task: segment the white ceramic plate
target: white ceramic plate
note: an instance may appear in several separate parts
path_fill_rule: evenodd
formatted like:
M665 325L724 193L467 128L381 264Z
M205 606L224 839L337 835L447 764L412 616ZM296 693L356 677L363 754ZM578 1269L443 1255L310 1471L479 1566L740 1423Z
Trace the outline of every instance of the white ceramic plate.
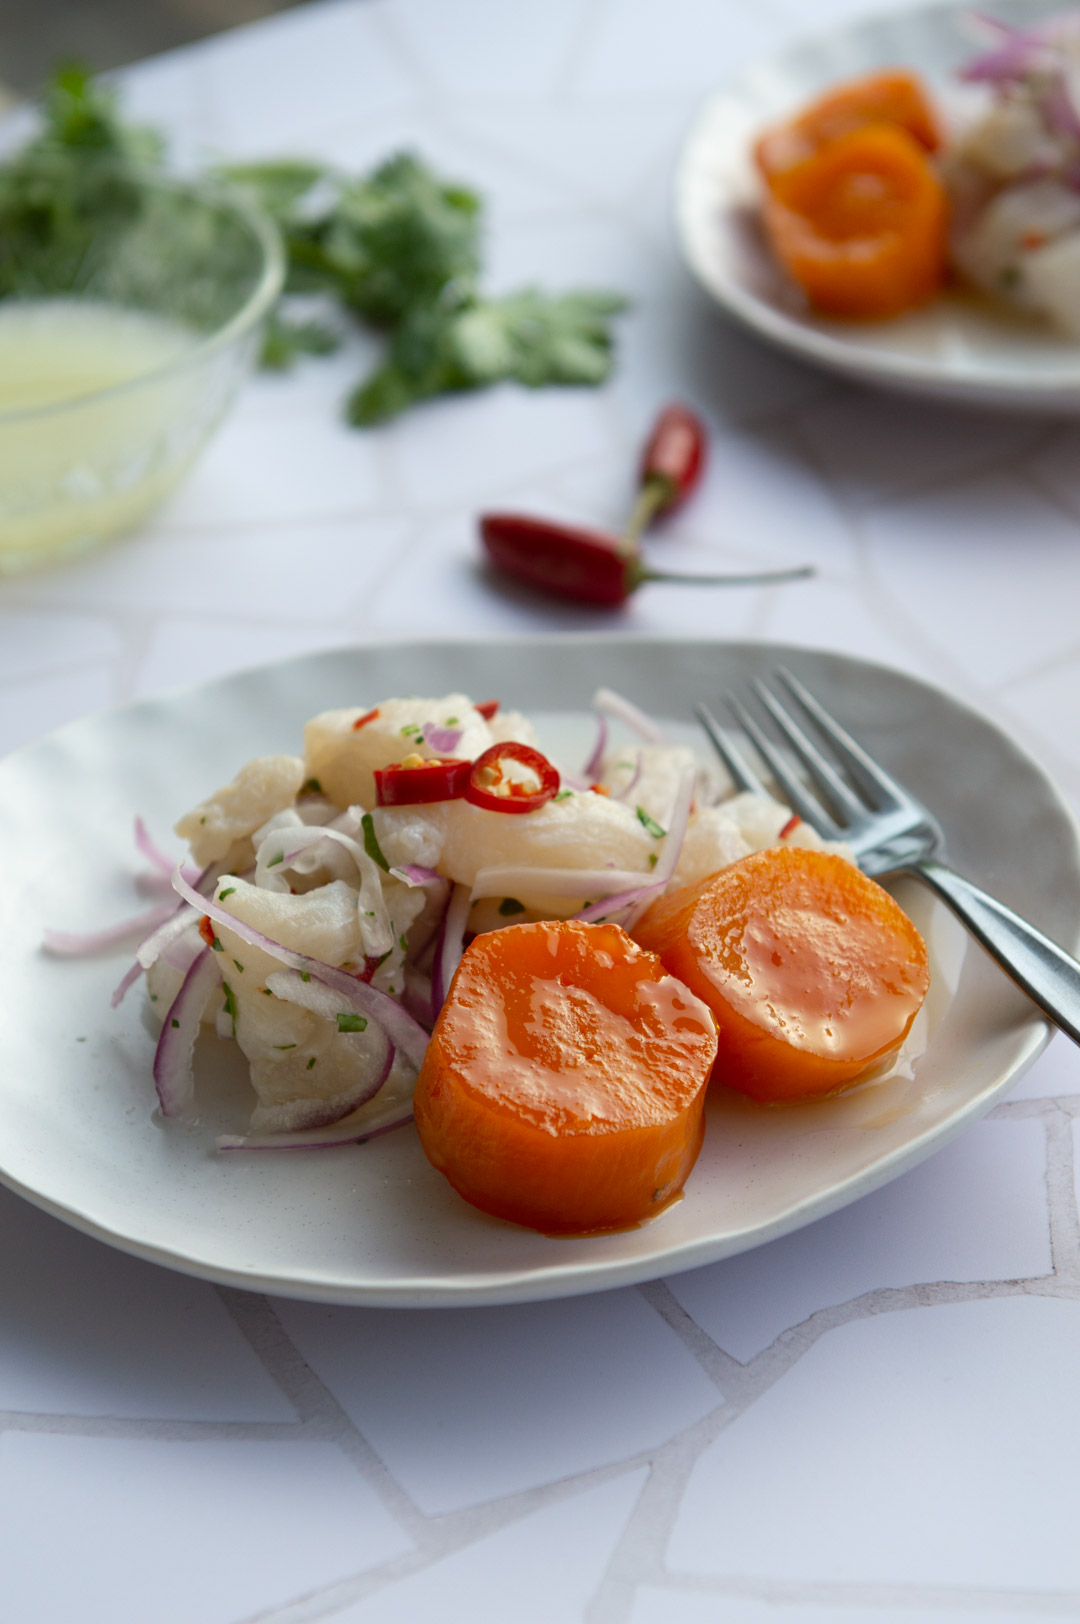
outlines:
M539 717L548 747L584 759L595 731L584 709L600 682L619 689L696 742L690 706L785 660L926 800L945 825L956 864L1071 948L1080 916L1080 852L1070 815L1041 770L996 728L937 691L885 669L840 656L762 645L553 638L507 643L386 645L322 654L240 675L73 724L0 762L0 957L4 1002L0 1106L0 1179L48 1211L121 1249L215 1281L324 1301L408 1306L541 1299L640 1281L734 1254L815 1219L896 1176L986 1111L1046 1043L1047 1024L948 917L916 889L905 901L929 935L935 980L913 1059L890 1080L813 1107L768 1111L734 1096L711 1101L705 1147L683 1200L650 1225L618 1235L554 1241L470 1209L426 1163L411 1127L358 1148L227 1156L213 1153L214 1134L243 1120L247 1087L234 1045L201 1039L198 1123L161 1123L150 1076L155 1030L140 988L113 1014L108 997L127 961L123 955L64 961L40 951L42 927L93 928L132 911L132 814L139 811L165 840L174 818L257 754L298 749L303 721L318 710L410 692L494 695Z
M885 66L909 66L921 74L944 112L960 116L971 92L957 85L956 70L976 49L959 22L969 7L950 4L871 16L831 33L795 44L753 67L705 102L689 134L677 168L675 191L677 228L684 254L697 279L730 313L765 338L808 361L871 384L962 402L1015 409L1062 410L1080 406L1080 346L1048 327L1013 316L977 298L948 292L921 310L881 323L844 323L815 317L769 253L758 222L758 188L750 157L751 142L763 127L793 112L832 85ZM987 9L1002 20L1028 25L1062 10L1061 0L1000 0Z

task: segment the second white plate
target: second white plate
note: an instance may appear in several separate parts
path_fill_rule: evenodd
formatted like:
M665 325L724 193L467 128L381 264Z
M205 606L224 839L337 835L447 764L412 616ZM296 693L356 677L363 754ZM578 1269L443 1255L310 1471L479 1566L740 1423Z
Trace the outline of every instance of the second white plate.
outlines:
M921 309L883 323L845 323L814 317L773 259L760 228L757 183L751 160L751 143L766 125L789 115L831 86L886 66L906 66L919 73L946 112L961 99L955 72L974 52L961 20L970 7L951 4L868 17L827 35L797 43L759 63L710 98L699 113L683 148L675 180L676 223L683 253L696 278L732 315L764 338L808 361L869 384L969 404L1021 410L1059 411L1080 407L1080 346L1046 325L1026 321L976 298L949 291ZM1026 27L1061 10L1060 0L999 0L989 9L1004 21Z
M391 694L464 691L521 708L537 718L546 746L573 763L586 757L595 732L585 707L598 684L616 687L691 742L694 699L719 704L725 691L788 663L940 817L957 866L1071 948L1080 916L1080 853L1072 819L1042 771L1001 732L939 691L884 668L843 657L771 645L549 637L503 643L396 644L325 653L238 675L74 724L0 762L0 982L4 989L4 1057L0 1075L0 1181L73 1225L128 1252L223 1283L330 1302L411 1306L542 1299L631 1283L723 1258L812 1221L896 1176L986 1111L1045 1044L1048 1026L952 919L915 887L903 897L930 940L934 984L910 1067L887 1081L811 1107L767 1110L719 1089L709 1105L705 1147L682 1201L646 1227L620 1235L554 1240L488 1217L466 1205L425 1161L412 1126L366 1145L338 1150L218 1155L214 1135L241 1125L252 1100L236 1048L207 1036L199 1045L199 1121L163 1123L156 1115L151 1071L156 1029L139 986L114 1013L108 999L127 961L122 954L62 961L40 950L44 926L92 929L132 911L132 815L138 811L161 837L179 814L257 754L298 749L304 720L328 706L375 703Z

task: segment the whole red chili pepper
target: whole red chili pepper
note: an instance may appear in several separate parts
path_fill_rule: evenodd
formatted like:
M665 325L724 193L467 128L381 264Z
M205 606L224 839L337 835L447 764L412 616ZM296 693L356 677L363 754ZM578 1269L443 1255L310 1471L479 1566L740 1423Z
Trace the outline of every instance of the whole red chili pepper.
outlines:
M675 403L666 407L657 419L643 452L639 473L639 495L624 534L624 541L634 544L645 529L656 517L673 511L684 503L700 482L705 466L707 438L704 423L688 408Z
M495 513L480 516L481 541L490 561L500 571L553 596L610 607L620 607L644 583L653 581L689 584L752 585L799 579L814 573L811 567L748 574L696 576L652 571L646 566L636 547L604 533L522 515Z

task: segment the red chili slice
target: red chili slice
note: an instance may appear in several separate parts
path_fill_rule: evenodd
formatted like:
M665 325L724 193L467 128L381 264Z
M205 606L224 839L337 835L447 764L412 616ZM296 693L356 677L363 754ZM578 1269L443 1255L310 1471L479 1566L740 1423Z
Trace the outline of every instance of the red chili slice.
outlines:
M352 725L354 731L359 730L379 716L380 712L379 707L375 707L356 719Z
M561 784L558 770L536 749L516 741L504 741L493 746L479 756L472 764L464 793L467 800L479 808L513 814L531 812L544 805L556 795ZM536 775L538 783L532 788L521 782L507 779L503 766L511 761Z
M421 765L407 766L399 764L374 770L377 806L397 806L427 804L460 798L466 793L472 761L453 758L432 758Z
M476 703L473 708L486 720L489 721L498 713L500 706L500 701L494 699Z

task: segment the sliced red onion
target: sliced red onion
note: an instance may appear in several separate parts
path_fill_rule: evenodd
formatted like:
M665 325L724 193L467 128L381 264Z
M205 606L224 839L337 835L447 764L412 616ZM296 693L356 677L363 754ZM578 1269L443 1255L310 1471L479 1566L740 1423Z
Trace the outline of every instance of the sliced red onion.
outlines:
M138 945L135 958L142 969L149 969L168 945L186 929L193 919L192 910L185 906L173 908L167 918ZM194 889L189 887L193 895L199 899L196 906L200 906L203 900Z
M339 969L303 954L296 953L250 926L229 912L216 900L202 897L190 887L177 869L173 877L173 885L180 895L251 945L258 947L296 971L311 975L341 995L349 1006L374 1020L410 1063L420 1069L429 1034L394 999Z
M413 1114L410 1107L405 1107L392 1119L371 1127L365 1122L356 1123L348 1117L329 1128L301 1130L276 1134L254 1134L246 1136L221 1136L216 1143L218 1151L255 1150L326 1149L353 1144L361 1144L394 1131L413 1121Z
M697 767L689 766L682 773L669 818L666 837L653 877L658 885L666 886L673 876L679 860L687 832L697 779ZM633 905L625 924L627 931L631 930L652 897L647 895Z
M206 1003L222 978L210 948L204 948L191 965L177 994L164 1019L153 1062L153 1074L163 1116L178 1117L189 1108L194 1095L193 1051Z
M444 918L436 951L432 979L431 1003L433 1016L437 1015L445 1000L452 979L464 953L464 936L472 900L469 886L455 884Z
M436 906L436 915L429 934L426 938L416 943L410 950L410 961L415 964L434 948L436 954L444 932L446 913L453 891L453 883L444 876L438 876L442 883L442 891L433 890L432 899Z
M136 847L149 862L167 877L171 876L175 863L155 843L149 833L143 820L139 815L134 818L134 830Z
M424 886L436 882L448 884L444 876L434 869L414 864L392 865L389 871L390 875L410 887Z
M625 921L615 919L616 914L624 913L638 903L647 903L663 892L666 882L654 880L637 888L602 900L589 906L573 917L576 922L597 922L610 921L621 923Z
M585 779L590 782L594 781L599 777L605 752L607 747L609 731L607 718L601 711L597 713L598 736L592 753L583 767L582 772Z
M137 933L152 933L175 913L175 904L170 902L95 932L77 933L57 931L46 928L43 932L43 944L51 953L61 956L78 956L91 954L117 944Z
M439 755L450 756L456 750L463 735L463 729L457 728L442 727L427 721L422 728L423 740L428 747Z
M618 912L626 911L625 919L620 921L625 929L630 929L650 902L663 893L675 870L685 840L697 777L697 769L691 766L683 770L673 804L668 827L655 870L647 879L640 878L636 886L616 895L608 897L582 910L575 918L581 922L595 922L612 918Z
M472 899L491 896L520 896L525 895L574 898L597 895L607 896L639 886L651 878L638 871L610 869L561 869L506 865L482 870L477 875L472 887Z
M402 1001L406 1009L423 1025L428 1028L434 1025L435 1013L432 1003L432 978L412 964L406 964L404 968L404 979L405 983Z
M648 715L622 696L609 689L602 687L595 692L592 701L593 708L625 723L646 743L664 746L669 743L667 736Z
M1080 138L1080 114L1078 110L1074 87L1065 72L1056 73L1042 100L1042 112L1048 126L1054 133L1075 140Z
M109 1007L116 1009L122 1001L130 987L138 980L143 973L143 967L136 961L128 970L112 994Z

